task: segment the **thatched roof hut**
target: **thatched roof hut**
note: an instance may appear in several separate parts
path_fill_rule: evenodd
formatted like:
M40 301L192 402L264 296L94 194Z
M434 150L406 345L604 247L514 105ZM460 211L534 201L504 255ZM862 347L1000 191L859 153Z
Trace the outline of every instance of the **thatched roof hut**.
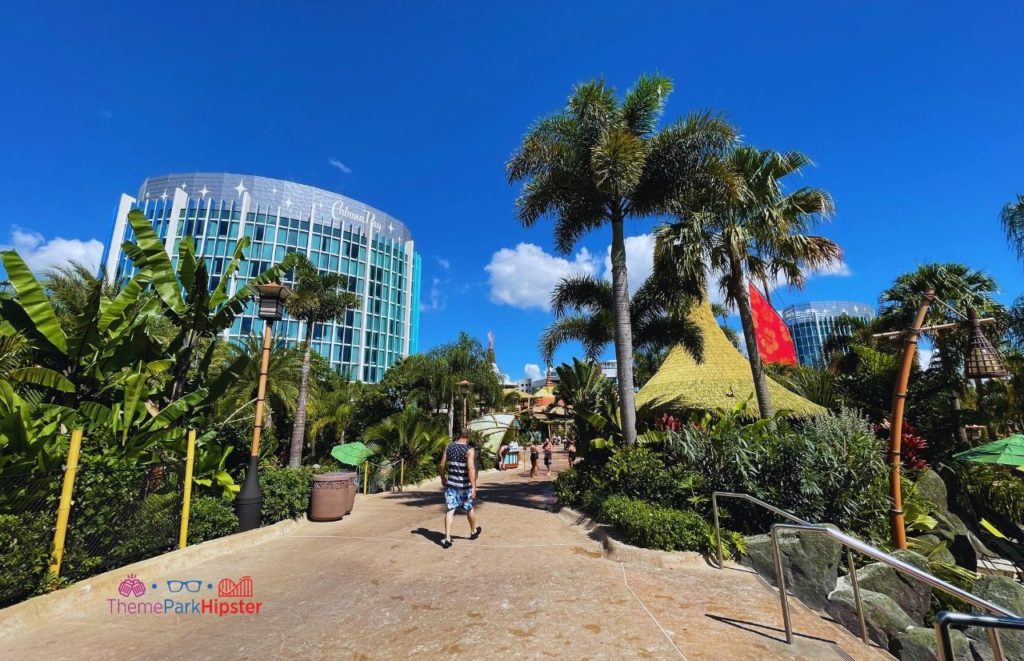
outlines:
M753 381L749 361L731 343L719 327L709 305L704 303L691 309L691 319L702 329L704 342L704 360L699 363L681 347L674 347L659 370L636 395L636 406L660 411L677 412L704 410L730 409L749 398L748 411L755 416L760 411L754 393ZM788 410L793 416L804 417L824 413L826 409L795 394L769 378L768 383L773 405L778 410Z

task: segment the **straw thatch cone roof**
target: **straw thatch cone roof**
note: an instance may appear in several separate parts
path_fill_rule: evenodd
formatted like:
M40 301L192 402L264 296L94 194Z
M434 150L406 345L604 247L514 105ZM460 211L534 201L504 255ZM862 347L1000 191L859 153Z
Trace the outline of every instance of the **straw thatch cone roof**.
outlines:
M748 411L751 415L757 415L759 410L754 391L752 374L748 360L729 341L718 325L708 303L693 307L690 317L702 329L704 342L704 361L698 364L681 346L674 347L659 370L636 395L636 407L648 406L658 410L674 411L730 409L749 398ZM774 407L778 410L789 410L793 415L802 417L825 413L826 409L795 394L769 378L768 385Z

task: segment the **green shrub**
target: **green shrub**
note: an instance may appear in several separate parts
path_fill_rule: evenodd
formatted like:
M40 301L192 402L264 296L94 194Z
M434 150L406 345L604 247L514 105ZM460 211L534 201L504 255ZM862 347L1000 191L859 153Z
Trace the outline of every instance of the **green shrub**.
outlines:
M711 553L710 539L713 533L705 520L697 512L655 506L638 499L612 495L604 501L601 511L602 519L618 528L626 542L638 546L669 551L695 551L706 554Z
M48 513L29 513L22 515L0 514L0 607L21 600L37 591L48 571L48 564L53 532L53 517Z
M120 532L120 541L110 555L117 558L122 562L129 562L173 548L178 540L182 500L177 491L160 494L150 494L143 499L140 506L130 517Z
M262 525L269 525L283 520L299 518L308 510L312 485L313 470L311 466L304 466L297 469L281 468L269 463L263 463L260 468L259 482L263 495L261 519Z
M667 506L671 505L676 495L676 485L663 460L654 452L645 448L631 448L617 451L607 463L601 472L600 482L607 493L643 500L649 503Z
M697 474L701 491L708 499L714 490L749 494L813 522L833 523L845 530L873 538L880 530L874 523L883 520L887 506L886 469L881 447L867 422L856 413L846 410L810 418L797 428L781 418L745 424L735 412L702 419L679 430L664 432L663 449L670 460ZM764 532L776 520L770 513L753 505L730 500L723 503L735 523L748 533Z
M238 528L238 520L231 502L223 498L208 496L193 498L190 508L190 519L188 533L188 544L194 544L236 533Z

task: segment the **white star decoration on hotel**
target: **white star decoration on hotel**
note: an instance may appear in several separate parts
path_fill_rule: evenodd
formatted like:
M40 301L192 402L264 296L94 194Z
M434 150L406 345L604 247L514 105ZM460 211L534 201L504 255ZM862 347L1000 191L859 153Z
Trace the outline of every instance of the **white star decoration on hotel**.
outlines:
M283 203L285 207L289 209L289 210L293 203L291 199L289 198L287 199L286 199L284 203Z
M208 195L210 191L208 189L205 185L204 186L199 192L200 195L204 198Z
M239 197L240 196L247 190L242 180L240 180L238 186L234 187L234 188L238 193Z
M167 200L169 196L166 190L167 189L165 189L160 197L160 199L165 201Z

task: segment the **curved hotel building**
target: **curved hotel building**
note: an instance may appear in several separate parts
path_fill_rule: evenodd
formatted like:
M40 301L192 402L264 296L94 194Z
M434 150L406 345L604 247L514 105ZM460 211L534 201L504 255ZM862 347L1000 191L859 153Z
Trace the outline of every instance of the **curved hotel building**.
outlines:
M790 305L783 309L781 316L789 329L796 348L799 364L809 366L822 366L825 358L822 351L824 343L834 332L839 331L849 333L852 329L842 322L844 318L855 318L868 321L875 317L874 307L865 304L847 301L817 301Z
M216 286L241 236L252 238L242 267L229 284L229 294L292 251L304 254L322 271L349 276L349 289L362 297L362 310L349 311L344 319L315 327L312 346L340 373L365 382L379 382L385 370L400 358L418 352L419 294L421 261L408 228L398 220L366 204L332 192L293 182L256 176L221 173L189 173L146 178L136 197L121 194L112 232L102 263L108 278L117 279L131 273L132 265L119 246L133 235L126 219L130 210L141 209L153 224L175 264L179 240L186 236L194 237L198 257L205 258L212 286ZM253 301L224 336L238 340L263 331ZM287 317L275 326L275 336L296 344L306 335L301 323Z

